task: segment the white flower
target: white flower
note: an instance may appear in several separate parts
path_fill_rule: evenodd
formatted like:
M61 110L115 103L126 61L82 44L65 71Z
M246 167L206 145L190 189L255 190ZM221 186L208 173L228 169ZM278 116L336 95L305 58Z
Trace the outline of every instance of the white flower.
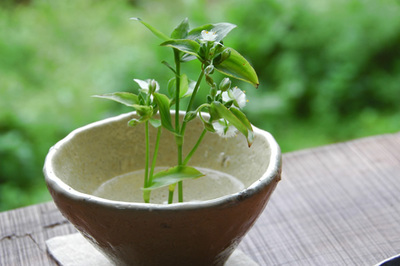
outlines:
M144 80L134 79L134 80L140 87L140 89L142 92L149 93L149 87L153 80L154 82L156 87L155 92L158 92L160 89L159 83L154 80L150 79Z
M226 120L222 119L215 121L212 124L217 134L224 138L229 138L235 136L236 136L237 128L232 125L229 124Z
M202 30L201 34L202 38L201 40L206 41L215 41L217 37L217 34L216 33L212 31Z
M231 90L227 90L229 91L222 92L222 99L225 103L226 102L233 100L236 106L237 105L240 109L242 108L246 105L246 101L247 102L245 93L243 91L236 87L235 87Z

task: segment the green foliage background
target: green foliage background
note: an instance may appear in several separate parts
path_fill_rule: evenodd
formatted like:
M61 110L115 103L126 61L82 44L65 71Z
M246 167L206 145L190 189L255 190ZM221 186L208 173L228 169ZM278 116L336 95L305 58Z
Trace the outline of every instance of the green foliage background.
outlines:
M184 17L189 17L192 27L211 22L230 22L239 26L228 37L225 42L247 57L260 75L260 86L258 90L238 81L238 86L246 90L250 101L245 111L255 125L272 133L286 152L365 136L400 131L400 3L394 0L332 0L328 1L306 0L291 1L271 0L229 0L207 1L203 0L151 1L94 1L5 0L0 3L0 211L35 203L50 200L41 172L45 156L49 148L73 129L103 118L130 111L118 105L89 97L94 94L136 89L133 79L156 78L165 89L170 73L160 62L165 59L172 61L169 49L158 47L159 41L139 23L129 20L130 17L140 17L168 34ZM193 80L199 75L194 71L196 64L185 67Z

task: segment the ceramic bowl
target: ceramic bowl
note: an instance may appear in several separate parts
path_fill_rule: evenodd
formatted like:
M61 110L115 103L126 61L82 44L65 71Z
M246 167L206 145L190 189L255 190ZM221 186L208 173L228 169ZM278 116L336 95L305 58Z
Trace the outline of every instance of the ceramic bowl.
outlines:
M111 178L125 173L143 169L145 149L144 140L144 126L128 127L127 122L134 117L134 113L129 113L90 124L75 130L51 148L45 160L44 173L48 188L59 210L93 245L117 265L223 265L256 220L265 207L280 178L281 168L281 153L278 145L270 134L254 127L254 144L249 148L244 137L240 135L225 140L212 132L207 134L189 164L195 167L206 167L233 175L243 183L245 188L234 193L207 200L169 204L160 204L122 201L94 196L93 192L102 184ZM165 130L162 134L159 155L157 161L158 165L169 167L176 165L176 151L174 135ZM192 147L202 131L201 120L195 119L189 123L186 132L185 147ZM156 135L153 128L149 135ZM202 189L199 184L198 191ZM184 150L185 155L189 150Z

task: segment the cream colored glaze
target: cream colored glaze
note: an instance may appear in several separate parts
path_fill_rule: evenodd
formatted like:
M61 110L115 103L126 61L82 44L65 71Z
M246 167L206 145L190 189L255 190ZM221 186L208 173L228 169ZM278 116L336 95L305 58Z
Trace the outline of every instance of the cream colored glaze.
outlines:
M199 201L212 199L241 191L245 188L244 184L237 178L229 174L211 169L198 167L197 169L205 175L205 176L196 179L184 181L184 201ZM93 193L94 196L112 200L130 202L143 202L142 192L143 182L144 170L139 170L115 177L101 184ZM168 199L168 188L159 188L151 192L151 203L166 204ZM174 202L177 202L177 193L175 193L175 198ZM155 170L158 171L164 169L159 167Z

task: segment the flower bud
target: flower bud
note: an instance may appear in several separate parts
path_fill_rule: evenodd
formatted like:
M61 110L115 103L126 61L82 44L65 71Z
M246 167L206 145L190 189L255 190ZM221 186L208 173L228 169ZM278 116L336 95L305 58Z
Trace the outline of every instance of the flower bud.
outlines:
M205 59L206 57L206 47L204 43L200 46L200 48L198 53L200 57L200 58Z
M209 95L207 95L206 100L207 98L207 103L211 104L213 101L213 97L212 97Z
M150 118L153 114L153 107L151 106L146 106L140 105L142 106L136 106L135 108L138 115L142 118Z
M225 49L221 54L221 62L222 62L230 57L231 52L229 48Z
M215 47L211 47L208 51L208 59L212 59L214 56L216 51Z
M139 120L135 119L132 119L128 121L128 126L134 127L140 123Z
M210 95L214 98L217 94L217 89L214 85L213 87L211 87L210 91Z
M188 122L194 119L195 117L196 119L197 114L198 113L194 111L190 111L188 112L187 112L184 118L184 121Z
M214 73L214 66L212 65L208 65L205 69L204 71L205 75L209 75Z
M203 120L203 124L206 130L211 132L215 132L215 130L212 124L207 122L204 122Z
M224 78L219 85L219 89L222 91L228 91L226 90L230 89L231 85L231 80L228 78Z
M156 91L157 87L157 82L153 79L151 79L149 83L149 92L152 94Z
M205 79L206 79L207 84L212 87L215 86L216 86L214 80L210 77L212 76L206 75Z

